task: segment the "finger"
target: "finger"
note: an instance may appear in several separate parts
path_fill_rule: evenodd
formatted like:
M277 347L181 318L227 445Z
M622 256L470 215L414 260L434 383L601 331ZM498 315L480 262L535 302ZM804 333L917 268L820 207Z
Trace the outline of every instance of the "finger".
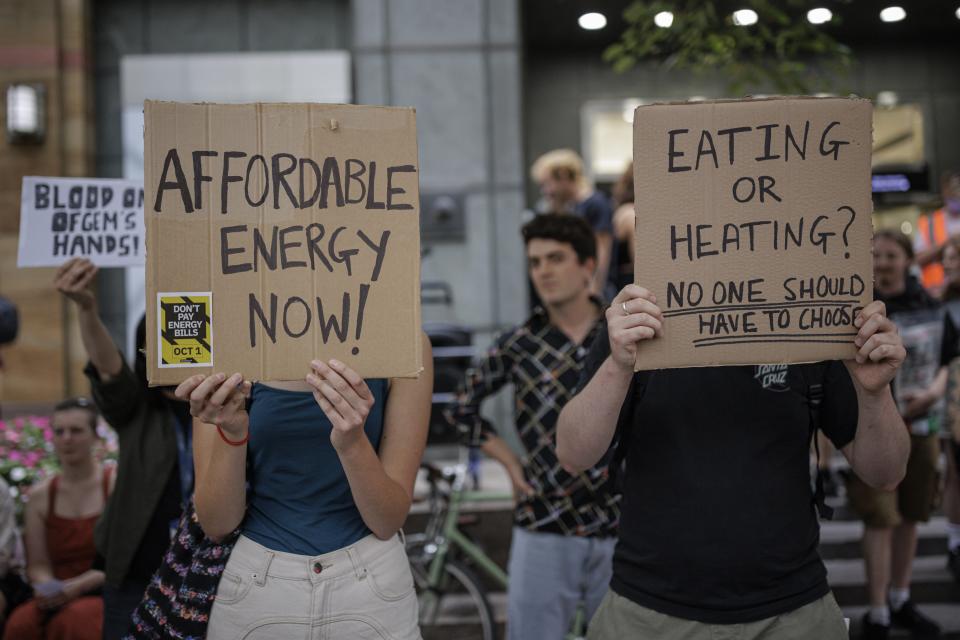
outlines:
M884 316L880 315L871 315L860 328L854 342L860 346L868 340L869 338L878 333L884 333L897 334L896 325L890 320Z
M616 339L619 344L633 344L645 340L652 339L657 335L653 328L646 326L641 326L625 330L619 333Z
M854 325L857 327L861 327L871 316L880 315L886 317L886 308L884 302L876 300L871 302L865 307L860 312L854 320Z
M618 306L623 302L636 299L645 299L656 304L656 297L652 292L645 288L635 284L630 284L626 286L616 295L611 303L611 306Z
M372 400L373 396L365 380L355 371L347 365L335 359L329 360L329 366L343 377L352 387L358 396L366 400Z
M343 398L353 409L360 410L365 408L364 400L360 398L352 386L348 383L346 379L328 365L319 361L314 361L314 372L319 373L322 380L335 390L339 396Z
M208 403L211 407L219 409L226 405L229 399L243 381L242 373L234 373L219 386L211 395Z
M900 346L900 341L898 336L882 333L877 333L870 337L860 348L857 354L860 362L864 362L871 357L872 350L873 351L881 346Z
M184 401L188 401L193 390L207 377L203 374L197 374L186 379L178 385L174 393L177 398Z
M905 351L901 345L893 344L883 344L870 352L869 359L874 362L880 362L888 359L892 361L904 360L905 355Z
M57 270L55 276L55 280L61 279L66 273L70 271L75 264L81 259L79 258L71 258L71 259L62 264Z
M310 385L314 387L314 396L321 408L325 412L333 423L336 417L340 422L341 428L346 428L346 419L344 413L349 405L346 402L324 379L313 373L306 375L306 380Z
M321 409L333 425L334 427L342 430L346 428L346 422L343 417L323 395L319 390L314 390L313 393L314 397Z
M87 260L82 260L76 264L69 274L69 282L71 286L79 288L80 285L87 282L91 273L96 269L92 263Z
M362 422L366 417L357 411L357 410L339 391L326 381L321 381L317 388L321 393L333 406L340 415L351 425L355 425Z
M662 331L662 319L644 312L645 313L633 313L628 316L623 316L611 325L611 331L628 329L640 326L649 326L655 329L658 333Z
M245 400L250 398L252 394L252 388L253 382L251 381L245 380L242 385L241 390L242 395Z
M210 395L225 379L226 375L222 373L218 373L208 377L204 380L194 389L190 395L190 399L191 413L195 416L200 417L200 414L204 412L207 404L207 400Z
M620 304L609 308L615 315L631 315L639 313L646 313L662 319L662 310L654 303L648 300L641 298L637 298L627 301L625 301Z

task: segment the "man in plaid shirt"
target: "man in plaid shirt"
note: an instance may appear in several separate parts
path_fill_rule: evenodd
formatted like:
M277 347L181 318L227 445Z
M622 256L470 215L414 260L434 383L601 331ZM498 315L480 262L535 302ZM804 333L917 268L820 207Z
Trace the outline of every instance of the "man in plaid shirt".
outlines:
M575 393L583 360L599 330L602 308L589 292L596 263L596 245L592 229L583 219L562 213L539 216L522 228L530 276L542 304L525 323L498 336L484 358L469 371L456 403L447 412L448 420L483 444L481 449L506 467L517 499L509 564L507 636L511 639L562 639L580 602L585 602L588 619L598 606L609 583L618 516L618 499L604 462L575 475L563 470L556 456L555 426L561 408ZM514 386L516 426L524 451L519 459L479 413L481 401L508 383Z

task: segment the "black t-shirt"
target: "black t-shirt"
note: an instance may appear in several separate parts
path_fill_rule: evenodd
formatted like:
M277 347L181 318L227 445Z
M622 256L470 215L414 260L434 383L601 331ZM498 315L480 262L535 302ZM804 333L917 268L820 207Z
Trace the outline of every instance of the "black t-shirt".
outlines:
M825 568L818 553L819 529L809 474L811 419L808 403L810 385L823 383L820 427L839 449L854 440L858 415L855 389L843 363L835 361L808 365L781 365L675 369L636 374L623 406L617 432L626 448L620 535L614 558L612 589L623 597L666 615L713 624L744 623L782 614L819 599L829 592ZM584 385L610 353L605 327L593 344L581 380Z

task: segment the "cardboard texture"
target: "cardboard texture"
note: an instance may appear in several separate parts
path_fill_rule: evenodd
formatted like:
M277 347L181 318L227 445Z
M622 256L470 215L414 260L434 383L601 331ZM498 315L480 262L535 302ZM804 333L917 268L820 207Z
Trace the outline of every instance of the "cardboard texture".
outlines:
M320 104L194 104L145 102L145 169L147 248L148 377L151 385L173 385L196 373L239 372L253 380L293 380L305 377L311 359L340 359L365 377L416 377L422 369L419 275L420 264L418 166L414 109Z
M84 257L101 267L143 266L145 252L143 215L143 186L141 182L120 179L68 178L25 176L22 183L18 260L18 268L59 266L74 257Z
M637 359L637 370L714 365L795 363L854 357L855 314L872 300L871 215L871 103L857 98L772 98L639 106L634 119L634 171L637 215L635 281L653 292L664 315L664 338L642 342Z

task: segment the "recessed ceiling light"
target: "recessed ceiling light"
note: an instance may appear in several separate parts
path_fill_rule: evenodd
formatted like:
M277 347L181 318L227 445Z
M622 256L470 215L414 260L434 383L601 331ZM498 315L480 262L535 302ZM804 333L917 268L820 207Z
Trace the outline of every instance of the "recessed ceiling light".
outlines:
M607 20L603 14L595 12L582 14L577 21L580 27L586 30L598 30L603 28L607 25Z
M899 6L891 6L883 9L880 13L881 20L888 23L902 21L906 16L905 10Z
M956 16L959 20L960 18L960 7L958 7L955 13Z
M833 15L829 9L820 7L809 10L807 14L807 18L810 23L816 25L828 23L832 19Z
M670 28L672 25L674 20L674 16L672 12L666 11L661 11L654 16L654 21L657 26L663 28Z
M758 20L758 14L754 11L750 9L742 9L735 11L732 15L733 23L738 26L749 26L755 24Z

